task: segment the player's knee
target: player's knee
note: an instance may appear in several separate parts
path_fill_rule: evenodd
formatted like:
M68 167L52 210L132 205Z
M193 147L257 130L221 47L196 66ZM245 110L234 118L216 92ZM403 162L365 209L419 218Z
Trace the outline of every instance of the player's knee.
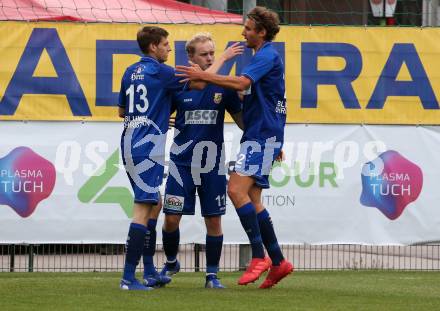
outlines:
M133 215L132 222L135 223L146 225L149 217L149 209L151 205L143 203L135 203L133 209Z
M241 195L240 187L237 184L233 183L228 183L227 191L228 195L231 199L233 201L235 201L239 199Z
M150 212L149 220L150 219L158 219L160 212L162 209L162 204L159 200L158 204L153 206Z
M167 232L172 232L178 229L179 228L180 220L181 215L166 215L165 218L163 229Z
M207 230L207 234L211 236L218 236L222 235L221 218L221 216L215 216L211 217L205 217L205 222Z
M205 218L205 222L207 227L209 228L218 229L216 228L221 228L221 216L208 216L206 217Z

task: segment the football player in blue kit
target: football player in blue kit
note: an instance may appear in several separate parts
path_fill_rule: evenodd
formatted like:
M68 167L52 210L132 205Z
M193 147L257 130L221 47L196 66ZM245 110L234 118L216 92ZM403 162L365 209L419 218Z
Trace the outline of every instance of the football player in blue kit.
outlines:
M180 78L176 78L174 68L164 64L171 50L168 39L168 32L163 28L151 26L145 26L137 32L137 41L141 50L145 56L138 62L128 67L122 78L119 99L119 116L124 118L124 128L121 139L122 159L134 193L133 218L129 228L126 246L126 256L123 274L120 284L120 288L126 290L151 290L153 286L161 286L169 282L172 278L158 274L153 263L153 256L155 252L157 215L161 208L161 201L159 189L163 179L165 156L165 148L166 136L170 114L172 93L184 89L184 84L179 82ZM144 271L142 284L135 277L135 271L142 255ZM209 68L215 73L227 59L225 55ZM228 50L230 58L235 56L236 47L232 47Z
M175 166L178 174L169 174L166 185L164 203L165 220L162 233L164 248L167 260L161 274L165 276L174 274L179 271L180 265L176 258L180 239L179 225L182 215L195 215L196 191L200 199L201 213L204 218L207 230L206 239L206 277L205 288L224 288L217 277L223 242L223 235L221 225L221 216L225 214L226 208L226 182L224 158L222 154L224 139L223 135L225 110L229 112L238 125L242 125L241 116L241 102L236 91L219 87L215 85L208 85L202 90L185 90L174 94L172 103L176 113L175 127L177 134L174 138L174 147L185 146L184 150L178 153L171 148L170 160ZM186 43L186 50L189 60L203 70L207 70L214 62L215 45L209 33L199 33Z
M241 145L235 166L235 172L231 174L228 184L228 194L235 207L242 225L249 239L252 250L252 259L247 269L237 283L243 285L256 281L262 273L270 269L265 281L261 284L259 288L270 288L293 271L293 265L285 259L279 246L269 213L264 207L261 202L262 189L269 188L268 178L273 162L281 153L284 136L284 128L286 120L286 111L284 66L280 57L271 42L279 31L279 19L276 13L263 7L255 7L247 15L242 34L248 47L253 49L255 53L250 62L243 70L240 76L225 76L199 70L194 66L177 66L178 76L194 81L202 80L219 86L244 92L243 111L244 132L241 141ZM264 246L270 256L265 258Z

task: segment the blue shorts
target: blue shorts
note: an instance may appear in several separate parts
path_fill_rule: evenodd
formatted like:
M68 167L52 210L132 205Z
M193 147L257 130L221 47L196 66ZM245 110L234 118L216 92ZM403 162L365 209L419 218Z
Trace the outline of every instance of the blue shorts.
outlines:
M163 208L164 214L187 215L195 215L196 189L200 200L201 212L203 217L224 215L226 211L226 175L219 175L218 169L214 169L210 172L200 174L200 184L196 185L192 176L190 166L182 166L176 165L179 174L183 184L181 186L172 175L168 176L166 184Z
M131 167L127 165L126 160L123 156L123 162L133 190L134 194L134 203L145 203L158 204L160 199L160 195L159 188L162 183L164 170L163 166L154 162L152 162L154 165L146 170L138 173ZM148 159L148 157L135 157L132 159L135 166L144 161Z
M254 141L245 141L241 143L240 148L234 168L234 171L242 175L254 178L256 185L264 189L270 188L269 177L273 162L277 158L282 148L282 143L270 142L269 143Z

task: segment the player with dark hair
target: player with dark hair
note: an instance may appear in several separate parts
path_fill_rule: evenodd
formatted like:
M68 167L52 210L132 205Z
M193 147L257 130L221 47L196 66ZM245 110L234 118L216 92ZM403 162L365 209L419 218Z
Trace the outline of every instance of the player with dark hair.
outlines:
M152 259L155 249L155 234L156 220L149 219L153 209L160 209L160 194L158 189L163 179L163 168L160 159L165 153L165 135L167 131L171 105L171 95L173 91L182 89L183 85L175 77L175 69L164 64L171 49L167 39L168 33L164 28L147 26L139 30L137 34L138 45L145 56L138 62L128 67L123 75L119 97L119 116L124 118L124 128L121 139L121 147L123 160L134 194L133 220L130 225L126 245L126 257L123 275L120 285L120 289L131 290L150 290L154 286L165 284L172 280L168 277L159 275L154 266ZM144 281L142 285L135 277L135 270L142 254L144 258ZM144 142L145 137L151 137L152 143Z
M268 212L261 203L262 189L269 188L268 178L273 161L281 154L286 116L285 84L284 77L284 66L280 57L271 42L279 31L279 20L276 13L263 7L256 7L248 13L242 34L246 40L247 46L255 51L250 63L243 70L240 76L224 76L202 71L193 66L176 66L177 70L183 73L177 75L193 81L202 80L219 86L244 92L243 112L244 131L241 141L241 146L235 166L235 172L231 174L228 185L228 194L234 205L243 227L248 236L252 250L252 259L247 269L237 282L241 285L245 285L258 279L265 270L270 270L265 280L259 288L269 288L293 271L293 265L284 259ZM265 257L264 246L270 257Z

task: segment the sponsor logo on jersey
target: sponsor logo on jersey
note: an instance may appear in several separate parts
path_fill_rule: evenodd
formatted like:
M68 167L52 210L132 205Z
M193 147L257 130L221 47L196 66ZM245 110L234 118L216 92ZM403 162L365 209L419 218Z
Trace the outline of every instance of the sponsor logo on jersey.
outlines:
M184 102L192 102L192 98L186 98L185 97Z
M190 111L186 111L185 114L185 124L216 124L216 123L218 112L217 110L194 110Z
M164 204L166 209L177 211L181 211L183 210L184 202L184 197L180 196L173 195L169 194L166 194L165 197L165 204Z
M133 81L138 80L142 80L144 79L144 75L142 74L141 73L143 68L141 67L143 66L139 66L139 68L138 66L132 74L131 77L132 82Z
M276 107L276 113L284 114L285 116L286 112L286 102L284 101L278 101Z
M222 93L214 93L214 103L216 104L220 104L222 100Z

